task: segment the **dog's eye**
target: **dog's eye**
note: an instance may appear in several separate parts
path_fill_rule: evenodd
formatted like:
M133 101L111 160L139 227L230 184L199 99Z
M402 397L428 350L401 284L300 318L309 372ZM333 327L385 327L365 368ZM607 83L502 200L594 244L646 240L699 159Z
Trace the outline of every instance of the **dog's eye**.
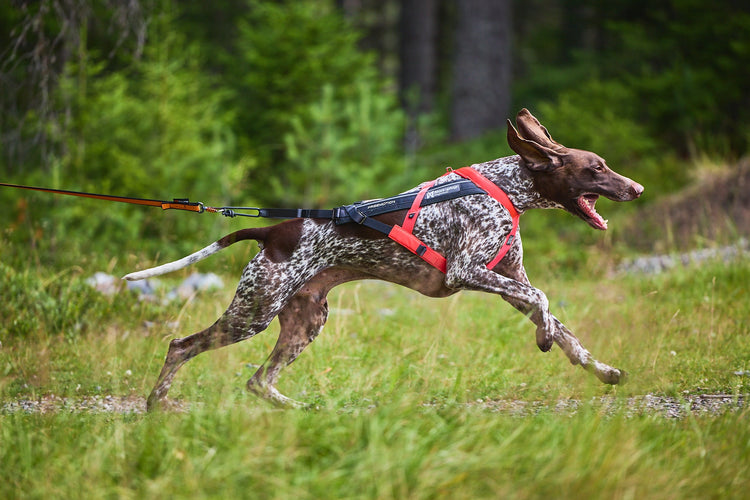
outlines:
M595 172L603 172L605 171L605 167L601 164L596 164L592 166L592 167Z

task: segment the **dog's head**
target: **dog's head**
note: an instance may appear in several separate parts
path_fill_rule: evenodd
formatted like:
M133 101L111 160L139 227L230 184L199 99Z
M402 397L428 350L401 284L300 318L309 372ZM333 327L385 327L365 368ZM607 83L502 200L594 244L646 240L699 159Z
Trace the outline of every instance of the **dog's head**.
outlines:
M544 198L561 206L567 211L581 218L594 228L602 230L607 229L607 222L595 211L595 205L600 195L615 201L630 201L639 197L645 189L640 184L611 170L600 156L588 151L568 148L554 141L546 129L525 107L516 116L518 131L508 119L508 144L520 156L525 167L531 172L536 189Z

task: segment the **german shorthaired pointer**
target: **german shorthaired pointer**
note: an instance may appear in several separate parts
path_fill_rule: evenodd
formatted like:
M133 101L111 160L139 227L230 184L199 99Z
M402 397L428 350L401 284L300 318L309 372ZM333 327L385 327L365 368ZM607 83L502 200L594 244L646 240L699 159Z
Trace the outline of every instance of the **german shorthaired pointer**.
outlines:
M147 401L150 410L167 404L167 394L175 374L183 364L200 353L248 339L265 330L276 315L280 321L280 334L271 355L246 384L250 391L280 406L303 406L280 393L275 387L281 370L292 362L318 336L328 316L327 294L333 287L353 280L378 279L400 284L432 297L446 297L464 289L498 294L536 324L536 343L545 352L556 342L574 365L579 364L609 385L624 381L626 373L595 360L574 335L550 312L546 295L530 284L522 263L522 246L519 234L509 242L509 234L516 229L517 215L533 208L559 208L578 216L595 229L606 230L607 222L594 209L599 195L619 202L637 199L645 189L639 184L612 171L601 157L591 152L564 147L553 140L547 131L529 111L522 109L516 117L518 131L508 119L507 139L516 155L466 167L490 181L486 185L505 193L513 205L509 207L483 192L423 205L412 231L420 244L444 259L443 269L422 259L382 233L365 224L337 224L331 220L297 218L268 227L244 229L234 233L181 260L124 276L133 281L173 271L201 260L240 240L258 240L262 250L249 262L242 275L236 294L225 313L209 328L187 337L172 340L160 376ZM375 221L397 228L408 225L407 209L373 216ZM459 174L450 172L434 182L434 186L457 181ZM421 193L421 185L408 193Z

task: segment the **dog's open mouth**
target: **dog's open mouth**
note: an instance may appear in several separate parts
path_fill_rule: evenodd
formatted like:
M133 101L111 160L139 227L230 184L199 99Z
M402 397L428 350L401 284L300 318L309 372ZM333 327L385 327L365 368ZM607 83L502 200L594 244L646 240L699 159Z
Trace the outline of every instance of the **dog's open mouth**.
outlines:
M603 219L597 212L595 208L595 204L599 197L599 195L589 193L581 196L577 199L578 207L581 209L584 220L596 229L605 230L607 229L607 220Z

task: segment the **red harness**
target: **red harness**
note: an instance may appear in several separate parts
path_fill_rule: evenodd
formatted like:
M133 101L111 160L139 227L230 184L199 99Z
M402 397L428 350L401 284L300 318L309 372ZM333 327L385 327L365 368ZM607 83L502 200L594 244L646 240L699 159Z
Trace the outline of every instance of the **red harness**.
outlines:
M391 239L400 244L445 274L447 270L447 261L441 254L427 246L412 233L421 207L421 203L427 191L437 181L432 181L424 185L413 202L401 226L395 224L388 235ZM504 191L491 181L469 166L454 171L450 170L444 175L455 173L462 177L470 180L503 205L512 217L512 226L511 230L497 254L487 265L487 269L493 269L504 257L510 249L517 232L520 215Z

